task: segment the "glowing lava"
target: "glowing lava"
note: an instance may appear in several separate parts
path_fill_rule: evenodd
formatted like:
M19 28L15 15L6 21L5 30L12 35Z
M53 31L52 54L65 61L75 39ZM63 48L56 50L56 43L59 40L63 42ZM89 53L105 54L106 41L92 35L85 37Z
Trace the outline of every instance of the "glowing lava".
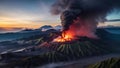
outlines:
M78 36L76 35L76 30L79 29L75 26L76 25L76 23L73 23L72 25L69 26L69 30L62 31L62 35L54 39L53 41L55 42L66 42L67 41L68 42L68 41L71 41L76 39L76 36ZM78 24L77 25L78 25Z
M58 37L55 39L54 38L54 42L61 42L72 41L74 38L74 33L72 33L72 32L68 30L69 31L62 32L62 35Z

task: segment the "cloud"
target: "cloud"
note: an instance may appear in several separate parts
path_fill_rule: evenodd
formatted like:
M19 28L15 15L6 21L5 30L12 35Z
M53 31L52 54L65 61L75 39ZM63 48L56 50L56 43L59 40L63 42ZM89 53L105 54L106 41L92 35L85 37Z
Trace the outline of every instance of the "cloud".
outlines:
M120 21L120 19L114 19L110 20L107 20L107 22L115 22Z

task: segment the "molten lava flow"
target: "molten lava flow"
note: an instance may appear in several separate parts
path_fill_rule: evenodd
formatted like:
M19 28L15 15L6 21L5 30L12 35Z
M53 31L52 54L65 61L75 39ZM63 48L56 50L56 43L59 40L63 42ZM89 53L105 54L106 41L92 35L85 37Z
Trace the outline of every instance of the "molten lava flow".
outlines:
M64 31L66 32L62 32L62 35L55 39L54 38L54 42L62 42L71 41L75 38L74 37L73 33L69 31Z
M63 28L64 32L63 30L62 35L52 41L56 42L62 42L71 41L77 39L76 36L76 31L78 28L77 29L75 25L77 24L76 23L72 23L74 24L70 25L68 30L64 30Z

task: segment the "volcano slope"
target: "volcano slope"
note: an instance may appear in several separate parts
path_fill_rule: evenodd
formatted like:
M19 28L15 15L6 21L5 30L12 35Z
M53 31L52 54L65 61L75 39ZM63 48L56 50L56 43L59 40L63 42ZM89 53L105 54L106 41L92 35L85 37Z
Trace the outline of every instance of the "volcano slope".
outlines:
M111 51L109 46L101 40L99 39L92 39L85 37L79 37L79 39L67 42L45 42L41 44L38 46L37 46L23 50L23 51L12 52L8 53L10 52L3 54L1 54L0 67L3 68L8 68L13 67L11 68L17 67L24 68L28 67L27 68L35 67L50 63L59 62L65 62L79 59L95 56L106 54L110 53Z
M99 62L95 64L89 65L88 68L119 68L120 66L120 58L112 58L101 62Z

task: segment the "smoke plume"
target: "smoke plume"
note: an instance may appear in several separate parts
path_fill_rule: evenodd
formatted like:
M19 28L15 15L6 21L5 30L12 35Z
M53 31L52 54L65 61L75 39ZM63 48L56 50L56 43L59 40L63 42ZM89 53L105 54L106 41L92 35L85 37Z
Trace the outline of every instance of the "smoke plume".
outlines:
M52 11L51 9L52 14L59 15L57 14L61 14L61 21L63 28L63 30L70 30L72 26L72 29L75 29L71 31L74 31L75 35L80 36L85 36L93 38L96 38L97 36L95 34L96 29L99 22L104 22L106 20L106 16L115 9L119 9L120 7L120 0L57 0L52 6Z

